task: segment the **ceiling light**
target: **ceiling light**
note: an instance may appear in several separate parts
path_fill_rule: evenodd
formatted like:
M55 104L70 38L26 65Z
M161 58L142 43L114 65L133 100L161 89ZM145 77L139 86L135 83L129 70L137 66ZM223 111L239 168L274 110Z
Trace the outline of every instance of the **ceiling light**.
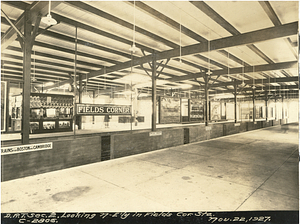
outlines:
M212 74L211 70L209 70L205 73L208 75L211 75Z
M56 25L57 23L57 21L56 20L52 18L51 14L46 15L48 16L42 18L41 21L49 26Z
M49 4L48 13L46 17L42 17L41 21L49 26L52 26L57 24L57 21L53 18L52 17L50 12L51 6L51 1L49 1Z
M179 87L181 89L189 89L193 87L191 84L180 84Z
M54 85L54 82L48 82L43 85L45 86L50 86Z
M136 46L134 42L133 45L128 49L133 53L135 53L138 48Z

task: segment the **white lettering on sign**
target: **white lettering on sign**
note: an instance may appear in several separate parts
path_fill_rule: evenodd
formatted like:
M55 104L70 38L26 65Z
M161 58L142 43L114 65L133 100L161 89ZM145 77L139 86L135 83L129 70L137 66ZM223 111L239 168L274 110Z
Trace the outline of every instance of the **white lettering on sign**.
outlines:
M151 132L150 131L149 136L158 136L162 135L162 131L157 131L159 132Z
M79 115L107 115L105 114L112 115L131 115L131 105L110 105L90 104L76 104L76 114Z
M207 130L205 131L208 131L212 129L210 128L212 127L208 126L204 128Z
M34 144L29 145L13 146L9 147L5 147L1 148L1 155L5 154L9 154L25 152L34 151L43 150L52 149L53 145L52 142L48 143Z
M240 123L235 123L234 126L240 126Z

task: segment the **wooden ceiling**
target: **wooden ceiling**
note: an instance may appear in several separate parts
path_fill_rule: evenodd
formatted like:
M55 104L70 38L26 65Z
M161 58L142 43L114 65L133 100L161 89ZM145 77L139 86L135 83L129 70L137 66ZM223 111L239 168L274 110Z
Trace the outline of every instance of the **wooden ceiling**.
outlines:
M128 2L122 1L52 1L51 6L51 15L58 21L57 25L51 26L41 23L32 52L32 85L38 87L44 85L48 89L70 83L75 72L82 78L87 91L96 90L102 92L121 91L125 89L126 79L130 73L134 73L131 82L136 83L138 78L146 81L138 84L140 91L148 91L151 86L146 73L151 74L152 53L155 52L157 63L161 65L158 71L162 70L157 82L158 91L164 91L171 88L192 92L203 92L203 75L209 70L213 71L210 77L210 91L222 93L232 92L234 79L246 95L254 89L260 92L268 90L298 92L298 1L273 1L269 2L255 1L144 1ZM26 8L31 11L33 27L38 14L45 16L48 11L48 2L14 1L1 1L1 79L13 82L22 82L23 54L15 31L4 16L4 12L22 33L23 26L23 13ZM138 50L132 54L130 48L134 39ZM78 44L76 52L75 43L76 39ZM78 59L75 64L75 54Z

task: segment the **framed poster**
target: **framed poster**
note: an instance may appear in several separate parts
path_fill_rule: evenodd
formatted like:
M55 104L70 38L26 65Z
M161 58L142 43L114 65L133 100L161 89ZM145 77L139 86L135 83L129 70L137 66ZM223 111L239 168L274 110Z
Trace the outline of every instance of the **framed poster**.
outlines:
M203 121L204 119L204 104L202 100L196 99L190 99L190 120L193 121Z
M262 108L262 118L266 118L266 107L264 105Z
M7 131L6 130L6 106L7 90L7 83L3 81L1 81L1 132Z
M262 118L262 107L260 106L255 106L255 118L258 119Z
M162 97L160 97L160 123L165 124L176 123L180 123L180 114L181 112L180 105L181 107L180 98Z
M211 102L210 107L211 110L210 111L211 120L221 120L221 103L219 102Z
M226 119L229 120L234 120L235 118L235 113L234 108L235 110L234 103L226 103Z

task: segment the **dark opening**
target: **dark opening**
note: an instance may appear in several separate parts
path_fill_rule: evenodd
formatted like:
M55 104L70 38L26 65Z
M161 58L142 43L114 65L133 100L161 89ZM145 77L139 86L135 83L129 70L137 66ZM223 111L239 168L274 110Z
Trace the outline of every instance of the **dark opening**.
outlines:
M184 128L184 144L188 144L189 142L189 128Z
M110 136L101 136L101 161L110 160Z

